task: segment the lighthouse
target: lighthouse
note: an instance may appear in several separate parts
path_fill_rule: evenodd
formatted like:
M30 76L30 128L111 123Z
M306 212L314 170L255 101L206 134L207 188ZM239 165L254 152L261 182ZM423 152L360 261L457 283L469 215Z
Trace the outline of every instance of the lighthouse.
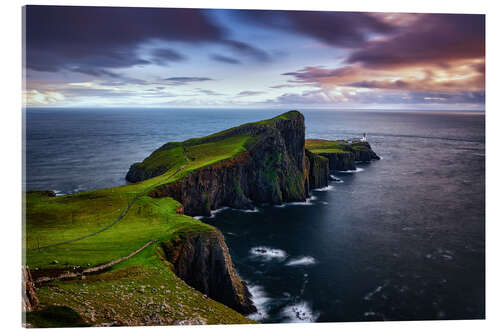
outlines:
M363 135L360 141L362 142L366 142L367 141L367 137L366 133L363 133Z

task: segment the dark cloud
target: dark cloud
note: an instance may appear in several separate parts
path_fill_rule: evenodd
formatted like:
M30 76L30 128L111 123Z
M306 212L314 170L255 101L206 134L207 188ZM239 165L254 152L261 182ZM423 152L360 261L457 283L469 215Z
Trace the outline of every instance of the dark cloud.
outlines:
M168 77L170 78L165 78L164 81L167 81L168 86L169 85L185 85L191 83L208 81L213 80L213 79L206 77Z
M354 67L348 66L338 68L334 69L327 69L321 66L309 66L297 71L284 73L282 75L294 77L295 80L290 81L293 82L302 82L300 83L309 82L314 82L319 79L326 78L339 77L343 77L355 74L357 71Z
M237 97L246 97L260 95L266 93L263 91L241 91L241 92L237 94Z
M160 65L164 65L170 62L177 62L182 61L187 59L187 57L174 50L166 48L162 48L160 49L154 49L151 53L152 58L151 61L155 63Z
M426 91L410 91L406 92L389 90L390 91L379 91L378 93L366 92L362 92L355 95L352 95L347 92L337 95L332 96L321 89L302 92L304 93L287 93L266 102L281 105L326 105L351 104L351 105L370 104L395 105L416 105L437 104L441 105L445 104L450 105L480 105L484 104L485 98L485 91L472 92L464 91L456 93L450 93Z
M235 51L243 55L246 55L259 61L266 62L272 60L268 53L247 43L239 41L231 40L223 40L222 43L228 46Z
M401 80L391 81L390 82L386 81L368 81L367 80L363 81L353 82L345 85L345 86L362 88L383 89L405 89L410 87L409 83Z
M238 59L221 55L216 54L212 54L214 55L211 55L211 58L216 61L229 64L239 64L241 63Z
M429 14L423 15L412 24L406 27L394 37L377 41L366 42L364 47L352 53L347 59L346 63L359 63L368 68L385 68L406 66L418 64L441 64L445 66L451 61L485 57L485 15Z
M219 93L212 90L206 89L201 89L200 88L196 89L197 91L210 96L223 96L224 94Z
M398 30L393 26L386 23L374 16L367 13L353 12L329 12L307 11L279 11L250 10L246 11L234 11L234 13L248 22L260 24L265 26L284 30L293 33L298 33L305 34L332 46L351 47L356 47L365 42L369 33L379 33L386 34Z
M296 87L295 85L291 84L283 84L279 85L271 86L270 88L276 89L287 88Z
M147 41L160 40L193 43L215 43L226 46L239 53L262 61L269 60L265 52L245 43L228 39L228 32L213 21L208 11L199 9L162 8L102 7L26 6L26 46L27 68L39 71L48 71L55 72L63 69L98 76L104 75L103 69L107 71L114 69L149 64L149 60L139 53L139 46ZM172 50L165 49L153 51L151 60L155 62L183 60L183 56Z

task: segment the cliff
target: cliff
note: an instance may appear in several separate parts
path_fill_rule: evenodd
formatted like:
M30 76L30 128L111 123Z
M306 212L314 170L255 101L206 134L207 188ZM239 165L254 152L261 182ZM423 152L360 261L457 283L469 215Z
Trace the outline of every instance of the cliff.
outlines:
M250 298L250 294L244 282L240 280L233 266L231 258L223 237L219 231L212 232L193 233L166 243L163 245L167 260L172 263L176 274L188 284L211 298L228 306L243 314L247 314L257 311Z
M306 148L315 154L328 158L330 171L339 171L356 170L356 162L370 163L373 160L380 160L379 156L372 150L369 143L360 141L349 142L342 140L331 140L309 139L306 142Z
M318 155L313 153L309 150L305 149L307 160L306 159L307 167L307 171L309 185L309 189L319 188L327 186L328 184L330 169L329 159L323 156Z
M173 160L182 160L178 155L182 152L190 163L206 159L205 153L210 150L215 153L211 154L212 163L205 163L200 167L190 171L176 181L156 187L149 194L153 197L171 197L181 202L187 215L210 215L210 211L223 206L245 209L252 208L254 203L266 203L279 205L285 202L304 201L307 197L311 188L326 186L327 178L318 158L311 160L312 155L306 158L305 145L305 128L303 115L296 111L291 111L268 120L242 125L204 138L192 139L179 143L169 143L161 147L142 162L132 165L127 175L128 181L142 181L161 171L167 172L178 165ZM236 152L228 156L229 146ZM227 158L217 158L218 153ZM323 175L315 175L318 171ZM313 168L308 169L312 164Z

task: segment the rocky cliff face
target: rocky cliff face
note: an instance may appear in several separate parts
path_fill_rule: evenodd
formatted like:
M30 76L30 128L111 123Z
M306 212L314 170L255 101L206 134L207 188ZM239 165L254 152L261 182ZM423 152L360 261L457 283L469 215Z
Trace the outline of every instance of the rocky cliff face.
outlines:
M233 266L229 252L222 235L219 231L198 233L181 237L164 245L164 250L167 258L173 265L175 273L188 284L215 300L220 302L230 307L243 314L247 314L257 311L250 298L250 294L245 283L241 281Z
M298 201L303 201L307 198L309 187L307 176L308 172L305 153L305 128L303 115L297 112L287 119L277 119L270 124L250 124L228 132L223 136L234 135L253 135L257 141L246 151L233 158L209 165L194 171L177 182L157 187L149 194L153 197L169 196L181 202L187 215L210 215L210 211L223 206L246 209L253 207L253 203L281 204L285 202ZM133 174L137 174L136 168Z
M329 174L330 174L329 159L325 157L313 153L306 149L305 151L306 155L307 171L309 185L309 189L318 188L328 186Z
M373 160L379 160L380 158L371 148L368 142L360 142L352 145L354 146L346 146L347 151L340 153L319 153L319 155L327 158L329 162L329 167L331 171L341 171L356 170L356 162L363 162L367 163Z

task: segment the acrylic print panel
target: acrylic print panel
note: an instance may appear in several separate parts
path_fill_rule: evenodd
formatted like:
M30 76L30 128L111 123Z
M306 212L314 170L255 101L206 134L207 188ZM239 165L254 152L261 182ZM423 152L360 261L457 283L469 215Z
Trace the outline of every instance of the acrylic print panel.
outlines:
M31 327L163 325L469 319L485 318L484 248L485 232L485 133L484 129L485 15L147 8L27 6L25 11L25 135L23 309L25 325Z

